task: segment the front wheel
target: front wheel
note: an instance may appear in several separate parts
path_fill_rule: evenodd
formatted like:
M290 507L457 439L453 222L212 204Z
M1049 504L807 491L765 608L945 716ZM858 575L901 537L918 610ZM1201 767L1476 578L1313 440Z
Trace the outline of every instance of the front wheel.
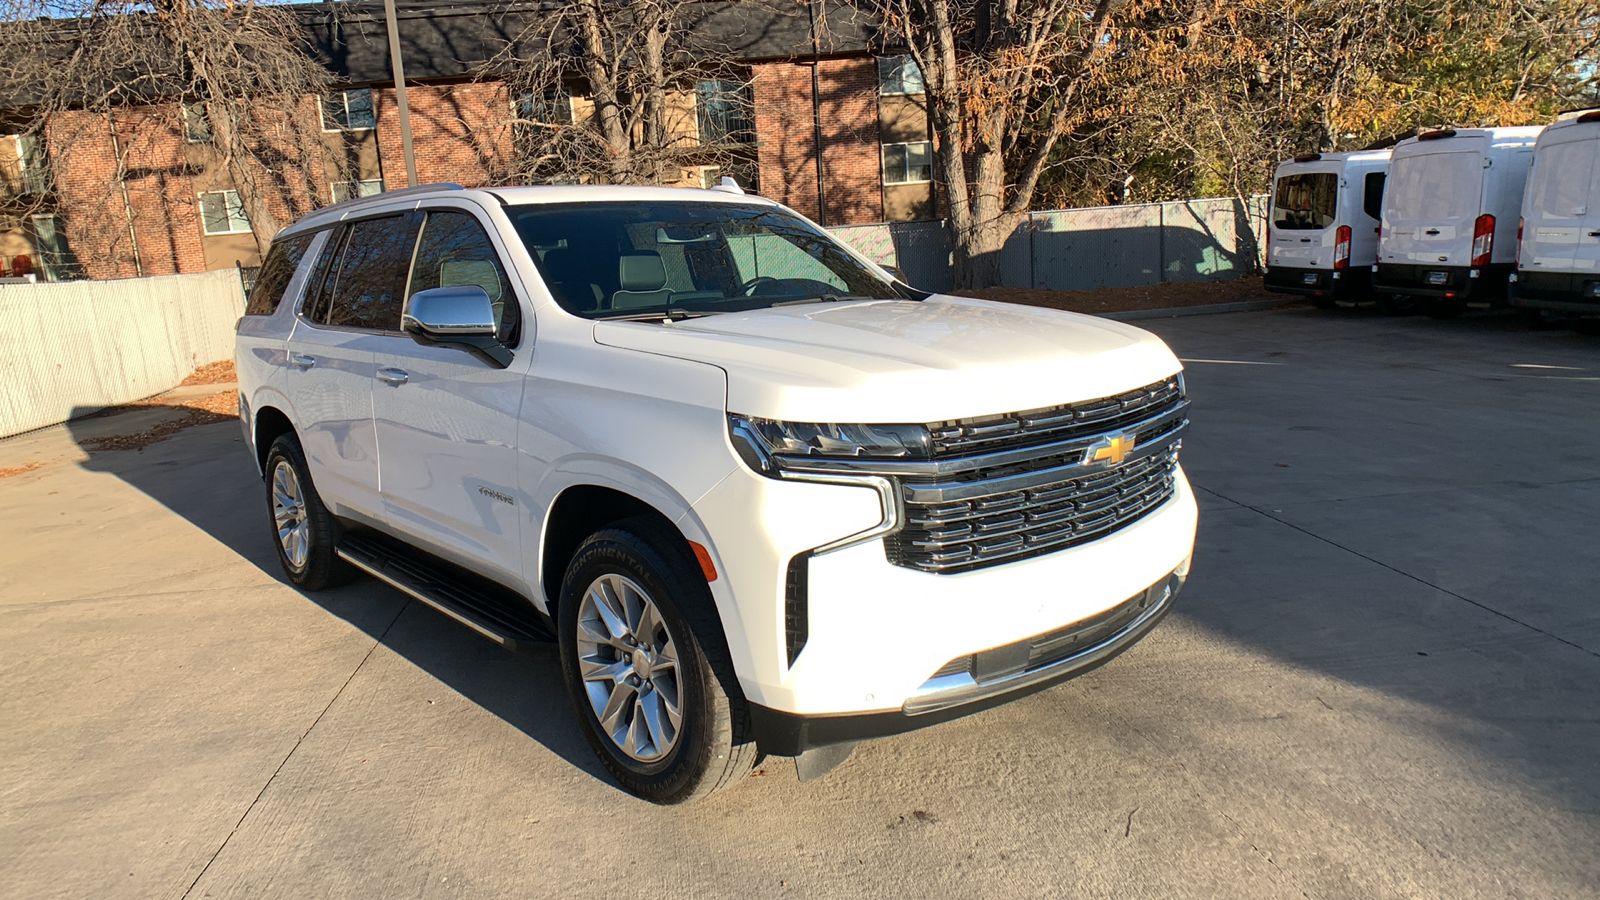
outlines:
M660 805L693 801L734 783L752 770L758 751L746 734L744 707L707 584L672 534L650 519L631 519L588 537L577 551L564 577L558 612L561 669L586 738L608 772L629 792Z

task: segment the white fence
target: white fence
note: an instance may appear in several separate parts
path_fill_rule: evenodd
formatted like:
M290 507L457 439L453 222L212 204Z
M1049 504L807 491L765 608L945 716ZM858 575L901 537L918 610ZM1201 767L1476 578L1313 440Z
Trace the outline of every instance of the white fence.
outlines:
M238 273L231 269L187 275L52 284L0 285L0 438L61 422L98 409L147 397L175 387L198 366L232 357L234 325L245 306Z

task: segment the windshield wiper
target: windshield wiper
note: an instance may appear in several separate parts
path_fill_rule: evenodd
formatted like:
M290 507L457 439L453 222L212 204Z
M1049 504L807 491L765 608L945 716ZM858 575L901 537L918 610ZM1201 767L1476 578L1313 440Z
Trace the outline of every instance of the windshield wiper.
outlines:
M829 292L818 296L798 299L775 302L769 305L774 308L784 306L824 302L840 302L862 300L875 300L879 298L848 294L838 294Z
M688 319L719 314L723 311L711 310L698 310L692 311L677 307L671 307L661 311L644 312L607 316L598 316L594 318L598 321L681 321Z

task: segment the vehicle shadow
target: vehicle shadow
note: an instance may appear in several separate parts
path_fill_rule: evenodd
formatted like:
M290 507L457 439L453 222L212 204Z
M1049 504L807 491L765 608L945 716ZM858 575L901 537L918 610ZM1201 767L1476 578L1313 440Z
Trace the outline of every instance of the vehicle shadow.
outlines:
M470 701L505 721L577 768L611 785L576 724L551 644L510 651L476 635L437 612L370 578L361 578L348 585L320 592L301 592L305 599L354 627ZM278 582L286 582L275 551L263 484L246 450L236 419L212 415L140 450L87 451L82 468L116 476L192 524ZM100 441L117 430L105 415L70 421L67 426L75 442ZM168 416L141 415L141 427L154 419L176 422L194 411L184 407L171 407Z

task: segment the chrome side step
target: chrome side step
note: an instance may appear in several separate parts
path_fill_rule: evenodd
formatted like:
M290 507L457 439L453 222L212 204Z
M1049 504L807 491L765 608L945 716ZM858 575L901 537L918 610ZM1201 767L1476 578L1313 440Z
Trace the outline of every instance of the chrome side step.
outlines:
M357 568L503 646L512 650L531 643L546 643L555 640L528 601L510 590L401 543L370 532L345 533L336 549L337 555Z

